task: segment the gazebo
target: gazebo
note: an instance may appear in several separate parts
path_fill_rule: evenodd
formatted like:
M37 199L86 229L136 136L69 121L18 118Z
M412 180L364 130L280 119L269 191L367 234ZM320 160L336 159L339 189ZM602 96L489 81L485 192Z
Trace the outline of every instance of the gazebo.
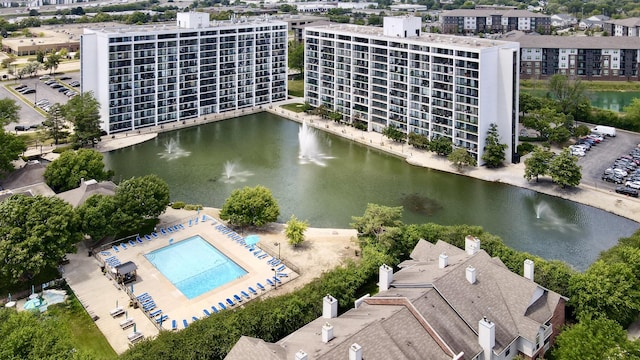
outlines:
M136 275L137 267L135 263L131 261L129 261L122 264L118 265L114 268L117 282L125 284L136 280Z

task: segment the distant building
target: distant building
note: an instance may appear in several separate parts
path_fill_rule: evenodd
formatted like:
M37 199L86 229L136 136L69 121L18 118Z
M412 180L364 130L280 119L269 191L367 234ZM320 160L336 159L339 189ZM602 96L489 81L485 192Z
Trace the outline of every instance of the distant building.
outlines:
M81 31L76 31L75 26L68 26L65 28L60 28L56 26L48 26L32 29L33 33L38 33L42 35L37 37L11 37L2 39L2 51L12 55L23 56L36 55L38 51L42 51L46 53L59 51L65 49L69 52L75 52L79 50L80 46L80 37Z
M330 295L324 296L322 316L275 343L268 343L260 339L242 336L228 354L226 360L264 359L277 360L337 360L341 359L374 360L402 359L409 360L436 359L449 360L458 359L510 360L519 355L526 359L539 359L551 346L564 323L566 298L535 283L533 260L524 260L524 278L512 272L497 258L492 258L482 250L478 239L467 236L464 250L440 241L435 244L420 240L411 254L411 259L402 263L398 272L386 265L380 266L378 295L359 298L352 309L337 317L337 300Z
M395 4L390 6L390 10L393 12L425 12L429 9L426 5L412 4Z
M81 206L90 197L98 194L111 196L115 195L116 185L110 181L104 181L98 182L92 179L86 181L82 179L79 187L55 195L70 204L75 208Z
M550 34L551 28L551 21L550 17L546 15L525 10L471 9L458 9L456 10L447 11L440 15L440 20L442 32L448 34L505 33L514 30L518 30L526 32L535 32L543 34Z
M608 32L610 36L621 36L636 37L640 37L640 17L633 18L621 19L614 20L610 20L604 21L604 30Z
M586 80L600 80L635 81L640 80L640 42L637 38L621 37L581 36L582 37L529 35L519 32L513 32L501 38L505 40L518 41L520 45L520 79L544 79L556 74L561 74Z
M550 16L551 22L551 26L558 29L563 29L577 24L577 20L573 15L569 14L555 14Z
M595 30L604 29L605 21L609 20L609 16L599 15L595 15L585 19L581 20L578 25L580 30Z
M178 13L176 26L139 26L116 28L100 28L86 29L82 39L81 74L82 92L92 91L101 105L100 112L103 130L108 134L196 119L204 116L260 106L287 99L287 23L263 17L253 18L234 18L228 21L210 22L208 13Z
M385 127L393 127L407 134L413 133L426 136L430 139L445 137L451 140L454 146L465 148L481 166L487 131L492 123L497 124L501 137L508 145L506 156L508 161L516 161L517 134L518 118L518 62L519 44L512 42L435 34L421 34L421 18L408 16L384 17L384 27L361 26L347 24L311 25L305 28L305 100L313 107L323 106L342 115L345 122L356 123L368 131L382 132Z

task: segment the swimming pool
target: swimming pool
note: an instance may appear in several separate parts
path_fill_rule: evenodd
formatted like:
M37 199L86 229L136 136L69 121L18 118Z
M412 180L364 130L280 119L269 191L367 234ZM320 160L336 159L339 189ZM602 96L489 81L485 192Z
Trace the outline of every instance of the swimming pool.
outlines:
M234 262L201 237L197 235L184 240L145 254L146 258L175 286L189 299L191 299L245 275L248 272Z

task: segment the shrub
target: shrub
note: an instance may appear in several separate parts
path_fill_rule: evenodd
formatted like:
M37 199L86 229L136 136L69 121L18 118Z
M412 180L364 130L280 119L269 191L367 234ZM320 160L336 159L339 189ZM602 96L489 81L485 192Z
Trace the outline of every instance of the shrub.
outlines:
M517 150L518 154L523 155L525 155L533 151L535 147L536 146L532 144L527 142L523 142L517 146Z
M203 206L199 204L195 205L193 204L188 204L184 206L185 211L186 210L199 210L203 209Z
M74 150L74 149L73 145L69 145L67 146L63 146L57 147L57 148L53 150L53 153L61 154L62 153L69 150Z
M185 202L181 201L176 201L171 204L171 207L174 209L181 209L185 207Z

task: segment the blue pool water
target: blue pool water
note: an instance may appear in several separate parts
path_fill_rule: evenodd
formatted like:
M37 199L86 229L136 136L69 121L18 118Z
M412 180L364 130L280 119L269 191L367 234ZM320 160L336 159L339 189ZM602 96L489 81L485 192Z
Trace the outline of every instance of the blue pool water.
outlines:
M191 299L245 275L247 271L245 270L215 248L201 237L197 235L184 240L145 254L146 258L175 286L189 299Z

